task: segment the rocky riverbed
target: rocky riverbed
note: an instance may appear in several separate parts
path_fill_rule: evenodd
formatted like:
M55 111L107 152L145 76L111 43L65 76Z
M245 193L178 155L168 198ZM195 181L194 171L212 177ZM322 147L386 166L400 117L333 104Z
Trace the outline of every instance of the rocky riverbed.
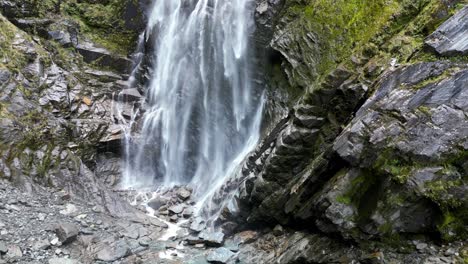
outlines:
M279 225L273 228L257 228L253 230L245 230L228 235L207 227L204 221L188 212L195 209L190 198L190 188L180 187L163 191L147 192L117 191L122 199L128 199L142 214L135 213L123 216L111 216L91 202L85 203L75 200L67 192L42 187L33 193L23 192L6 181L0 181L0 212L0 263L47 263L52 264L105 263L259 263L288 263L314 260L318 262L347 262L354 258L377 263L386 259L399 259L408 263L456 263L464 243L457 243L441 246L422 240L413 240L414 253L408 255L403 252L392 252L380 251L378 247L369 252L364 252L349 244L337 242L323 236L290 230Z

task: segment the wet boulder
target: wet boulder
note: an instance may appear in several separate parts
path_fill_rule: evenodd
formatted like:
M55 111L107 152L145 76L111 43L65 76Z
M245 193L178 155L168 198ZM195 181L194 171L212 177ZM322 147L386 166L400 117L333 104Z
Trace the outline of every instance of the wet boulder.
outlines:
M223 244L224 240L224 235L222 232L218 231L210 232L212 231L205 230L199 234L199 236L206 245L211 246L219 246Z

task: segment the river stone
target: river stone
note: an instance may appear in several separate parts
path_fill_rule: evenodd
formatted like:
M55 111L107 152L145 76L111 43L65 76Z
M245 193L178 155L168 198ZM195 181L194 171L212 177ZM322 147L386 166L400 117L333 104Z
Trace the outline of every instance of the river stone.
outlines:
M207 257L207 261L211 263L227 263L235 254L231 251L228 249L224 247L220 247L222 248L218 248L211 251L210 252Z
M221 246L224 240L224 234L221 232L210 232L205 230L199 234L199 236L203 241L206 245L211 246Z
M433 33L425 40L425 44L430 47L438 53L445 56L460 55L468 55L468 6L466 6L463 8L443 24Z
M47 249L51 246L49 241L45 239L43 240L39 240L34 243L33 248L33 249L37 251L38 250L45 250Z
M53 258L48 261L49 264L79 264L81 263L77 260L68 258Z
M168 225L160 220L156 218L150 218L149 221L151 224L159 227L166 228L168 227Z
M61 223L56 229L56 234L62 244L64 244L72 242L77 236L79 232L78 228L74 224L68 223Z
M0 254L6 254L8 251L8 249L5 243L0 241Z
M163 205L167 204L168 200L167 198L160 197L156 197L152 199L146 204L150 207L155 210L159 210Z
M9 245L8 247L7 256L10 258L21 258L23 255L21 248L17 245Z
M180 188L177 192L177 196L184 201L191 197L191 191L185 188Z
M198 217L191 223L190 228L190 230L197 232L201 232L202 230L206 228L206 224L204 220L202 218Z
M187 208L185 208L182 213L182 215L184 218L188 218L193 215L193 209L189 207Z
M183 209L184 211L184 206L183 204L179 204L177 205L171 206L169 209L169 211L175 214L179 214L182 213Z

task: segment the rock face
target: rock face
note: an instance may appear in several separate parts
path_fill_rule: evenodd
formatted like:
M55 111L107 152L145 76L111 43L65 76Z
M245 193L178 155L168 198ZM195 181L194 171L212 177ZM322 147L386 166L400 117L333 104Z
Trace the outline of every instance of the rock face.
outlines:
M229 201L222 203L218 223L242 220L244 226L261 223L273 228L276 224L310 227L311 223L322 232L359 242L371 239L388 239L397 235L402 242L416 234L438 233L445 241L466 239L466 200L459 193L468 188L466 158L468 129L467 124L467 62L462 58L460 62L438 61L428 62L399 36L383 36L389 40L379 44L385 51L384 59L370 50L364 50L322 77L320 84L314 84L286 118L277 123L245 162L242 171L231 177L214 197L212 207L228 195ZM299 39L292 29L273 40L272 45L282 53L292 68L289 78L299 83L305 80L303 75L296 77L302 70L294 65L299 60L295 57L298 53L291 45L297 41L306 46L309 39ZM452 40L466 38L466 6L435 32L450 32ZM399 57L412 56L404 66L391 59L394 54ZM307 48L314 50L317 42L311 41ZM393 43L399 43L401 49L392 49ZM297 29L292 22L284 27Z
M427 45L434 50L439 54L444 56L463 55L468 55L468 6L466 6L459 11L459 12L444 23L433 33L425 40L426 45Z

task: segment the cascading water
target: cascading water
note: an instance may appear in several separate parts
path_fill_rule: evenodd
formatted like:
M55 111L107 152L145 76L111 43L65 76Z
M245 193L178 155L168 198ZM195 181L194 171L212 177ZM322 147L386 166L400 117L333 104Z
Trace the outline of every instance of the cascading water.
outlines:
M251 0L156 0L149 18L146 36L155 36L145 40L154 42L153 46L151 78L146 90L147 105L137 146L128 156L124 176L124 185L128 188L151 187L159 182L165 185L182 184L191 184L197 194L204 197L221 182L243 159L255 146L258 140L263 102L262 92L251 83L252 52L249 48L249 33L253 26Z

